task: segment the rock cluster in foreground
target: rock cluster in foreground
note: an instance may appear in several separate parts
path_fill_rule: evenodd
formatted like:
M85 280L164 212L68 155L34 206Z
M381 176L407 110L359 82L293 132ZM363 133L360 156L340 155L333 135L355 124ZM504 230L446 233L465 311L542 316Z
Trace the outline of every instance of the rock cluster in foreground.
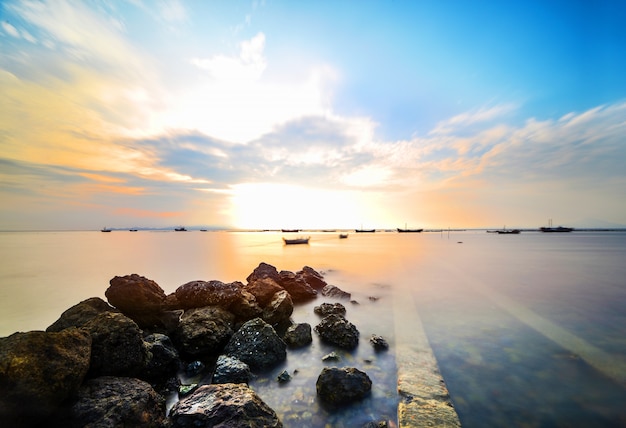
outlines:
M297 272L279 271L271 265L262 262L247 278L247 282L191 281L168 295L153 281L136 274L114 277L105 293L108 303L99 298L90 298L68 309L47 330L16 333L0 340L0 419L9 426L126 427L282 427L277 414L247 385L252 375L274 367L285 360L288 348L300 348L312 343L311 326L305 323L297 324L291 320L294 305L324 295L349 299L350 294L327 284L320 273L307 266ZM317 393L320 399L333 407L365 398L371 390L371 381L365 373L349 367L324 369L317 380ZM344 318L345 308L336 302L315 309L325 316L314 330L322 340L341 348L353 349L358 345L359 333L356 327ZM181 385L180 372L192 375L203 372L211 373L195 385ZM165 397L177 392L179 400L166 416Z

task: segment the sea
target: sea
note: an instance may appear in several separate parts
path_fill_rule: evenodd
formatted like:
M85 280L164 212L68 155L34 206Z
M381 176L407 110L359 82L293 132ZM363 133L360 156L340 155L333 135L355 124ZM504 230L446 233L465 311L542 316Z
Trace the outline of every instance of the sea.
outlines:
M360 330L360 343L356 351L341 351L319 341L315 333L312 345L289 353L285 363L255 378L250 385L278 414L286 427L357 427L371 421L386 420L389 426L397 426L398 405L396 352L404 335L397 332L423 328L463 427L626 427L626 231L574 231L570 233L542 233L528 230L516 235L501 235L478 230L450 231L350 233L348 239L339 239L339 232L303 232L296 235L310 236L309 245L283 245L282 232L186 231L114 231L110 233L95 231L0 232L0 338L19 331L44 330L68 308L90 297L103 297L112 277L136 273L156 281L168 294L191 280L242 281L262 262L274 265L279 270L297 271L308 265L323 274L327 282L353 294L346 302L346 318ZM362 402L339 409L329 409L316 398L315 383L321 369L328 366L355 367L367 373L373 383L371 395ZM321 298L295 308L292 320L316 325L320 320L312 308L330 299ZM368 342L372 334L383 336L391 346L387 352L376 352ZM284 369L292 376L290 382L280 383L275 379ZM340 360L324 362L322 356L337 350ZM418 316L421 326L411 325Z

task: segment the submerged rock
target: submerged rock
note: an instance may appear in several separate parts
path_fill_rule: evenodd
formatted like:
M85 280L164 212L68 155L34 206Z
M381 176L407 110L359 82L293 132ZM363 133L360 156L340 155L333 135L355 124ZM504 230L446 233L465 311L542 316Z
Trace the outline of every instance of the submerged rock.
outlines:
M356 348L359 342L359 332L356 327L342 316L336 314L332 314L323 318L319 324L314 329L325 342L336 345L342 348L350 350Z
M370 338L370 342L376 351L383 351L388 349L389 348L389 344L387 342L382 336L373 334Z
M252 376L249 365L234 357L224 355L220 355L218 358L212 380L212 384L237 383L243 383L248 384Z
M339 288L333 285L327 285L321 290L321 294L326 297L336 298L343 299L349 299L351 298L351 294L342 290Z
M335 314L345 316L346 312L345 306L340 303L323 303L320 305L314 307L314 313L318 315L325 316L331 314Z
M292 348L298 348L303 347L308 345L312 342L311 325L307 323L292 324L287 330L284 336L284 340L287 345Z
M324 368L320 374L316 383L317 394L323 401L332 405L337 405L346 404L363 399L370 394L372 383L367 374L355 368Z
M272 367L286 359L286 344L278 335L272 326L268 324L260 318L256 318L245 323L231 338L225 348L224 353L227 355L232 356L246 363L253 369L266 369Z
M175 404L170 413L171 428L212 427L279 428L283 426L277 415L254 391L244 384L226 383L228 384L219 384L203 385Z

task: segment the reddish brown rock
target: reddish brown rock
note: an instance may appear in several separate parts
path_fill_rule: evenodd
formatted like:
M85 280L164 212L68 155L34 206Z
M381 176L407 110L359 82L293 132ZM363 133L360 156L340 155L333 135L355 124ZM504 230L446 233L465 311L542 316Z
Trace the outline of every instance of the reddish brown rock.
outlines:
M288 291L294 303L301 303L317 298L317 291L312 288L303 278L289 271L280 271L278 284L286 290Z
M123 313L141 326L160 325L159 316L164 308L166 296L164 292L156 282L136 274L122 276L116 276L110 280L110 287L106 290L105 294L110 304L117 308Z
M176 299L180 309L186 309L197 308L207 306L219 306L226 309L240 297L243 286L242 282L224 283L218 280L206 281L198 281L189 282L179 287L175 292Z
M275 279L268 277L256 279L244 286L244 289L254 295L259 306L263 309L270 302L275 294L284 289L276 281Z
M297 271L297 275L301 276L309 286L318 291L324 288L327 284L322 275L318 272L312 268L308 266L304 266L301 271Z

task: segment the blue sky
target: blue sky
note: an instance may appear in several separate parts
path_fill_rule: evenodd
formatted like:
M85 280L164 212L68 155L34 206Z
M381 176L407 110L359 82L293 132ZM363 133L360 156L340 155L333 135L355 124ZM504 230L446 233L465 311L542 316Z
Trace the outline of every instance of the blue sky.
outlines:
M241 1L57 1L4 1L0 7L0 229L82 229L131 226L212 225L247 228L413 227L538 227L549 220L599 226L626 223L626 67L626 3L619 1L473 1L341 1L335 2Z

